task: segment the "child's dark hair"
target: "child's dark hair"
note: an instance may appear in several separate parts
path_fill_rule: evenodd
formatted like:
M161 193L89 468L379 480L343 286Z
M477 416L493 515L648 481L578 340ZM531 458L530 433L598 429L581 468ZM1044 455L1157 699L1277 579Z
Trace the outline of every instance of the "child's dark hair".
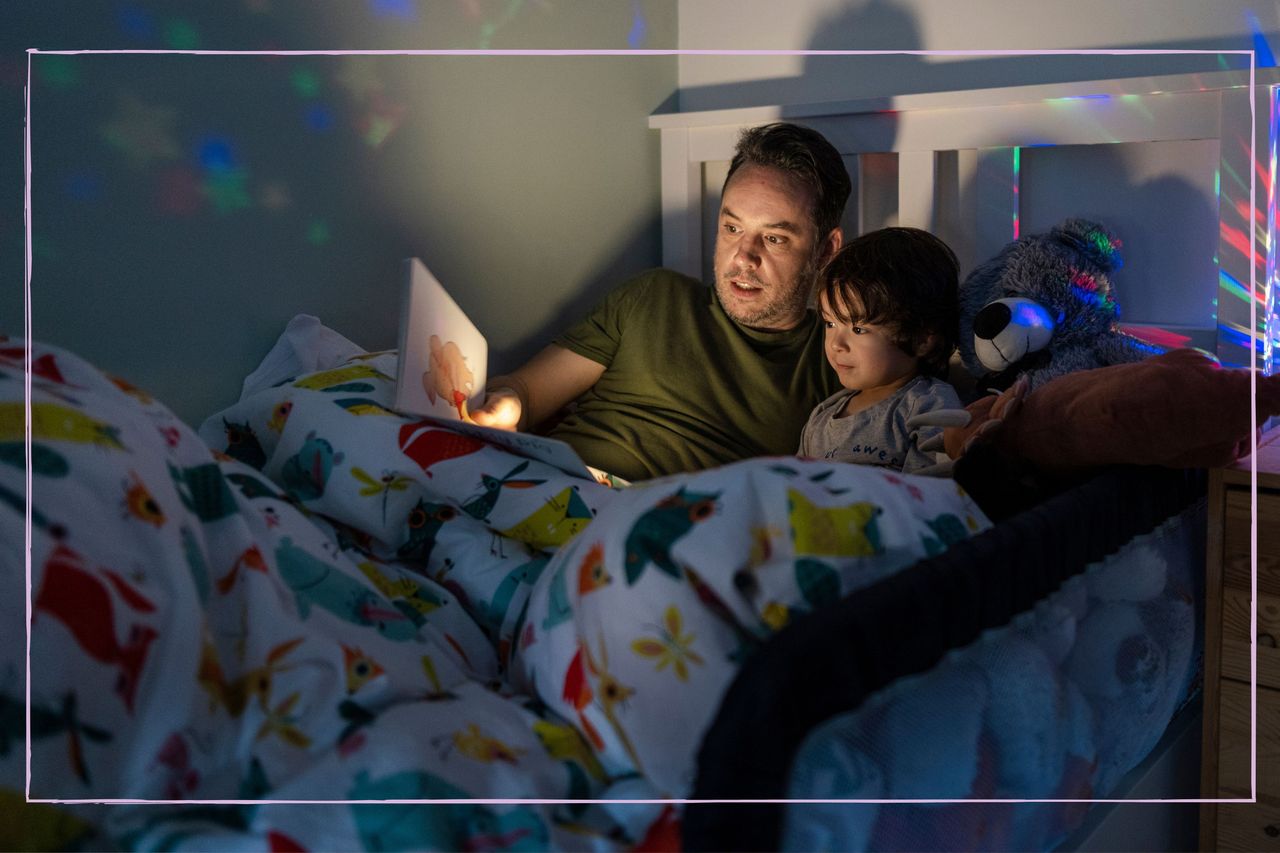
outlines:
M919 357L921 373L945 378L957 338L959 269L955 253L940 239L924 230L906 227L890 227L863 234L844 245L823 269L821 291L836 318L844 323L863 323L887 326L895 344L914 357L933 335L937 338Z

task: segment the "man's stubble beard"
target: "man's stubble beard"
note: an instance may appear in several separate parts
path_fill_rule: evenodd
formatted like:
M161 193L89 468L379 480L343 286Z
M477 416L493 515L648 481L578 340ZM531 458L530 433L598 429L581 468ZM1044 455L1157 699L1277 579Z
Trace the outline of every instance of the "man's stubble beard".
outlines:
M820 247L816 247L796 276L797 286L783 302L762 308L751 314L742 315L731 313L728 307L729 301L720 290L722 285L725 292L730 289L729 278L744 278L754 281L759 281L754 275L746 276L736 274L733 270L716 274L716 285L721 304L729 316L741 325L751 328L759 328L761 324L767 324L783 317L794 317L796 325L802 321L806 310L810 307L820 266L819 257L821 251Z

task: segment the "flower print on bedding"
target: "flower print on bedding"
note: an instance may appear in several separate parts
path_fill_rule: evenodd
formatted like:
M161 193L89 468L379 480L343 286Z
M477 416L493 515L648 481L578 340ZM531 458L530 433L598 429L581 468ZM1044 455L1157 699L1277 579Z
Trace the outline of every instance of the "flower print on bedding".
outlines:
M585 531L554 555L535 584L518 637L512 679L579 726L611 775L639 772L651 781L656 796L682 797L691 789L697 747L741 661L766 637L800 615L887 576L991 525L978 507L952 480L888 473L863 466L786 458L761 458L696 473L657 479L620 491Z

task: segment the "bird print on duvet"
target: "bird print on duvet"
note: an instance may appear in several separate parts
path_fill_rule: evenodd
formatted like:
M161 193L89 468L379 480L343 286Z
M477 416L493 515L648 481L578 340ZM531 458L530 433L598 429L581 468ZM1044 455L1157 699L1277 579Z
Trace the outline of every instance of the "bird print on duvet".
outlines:
M258 392L207 419L198 436L154 398L129 392L70 353L53 354L62 380L33 387L41 414L32 508L32 708L68 710L65 722L32 741L32 795L57 798L328 799L374 794L457 792L484 799L644 798L687 795L699 740L742 660L787 622L923 555L929 548L988 523L951 481L887 477L876 469L764 458L616 490L402 415L354 416L333 390L358 381L369 404L389 408L395 354L367 356L366 370L297 380ZM311 811L268 806L205 813L165 807L119 807L114 839L128 847L216 846L226 831L278 847L363 849L386 844L454 849L624 849L640 843L649 825L626 826L588 803L453 810L427 822L411 805ZM21 541L25 512L25 470L0 457L0 520L6 540ZM0 601L2 631L25 625L21 597ZM21 749L0 753L0 769L22 769ZM23 650L20 633L5 647Z
M974 532L989 523L952 481L897 477L891 481L875 468L808 461L766 464L770 460L750 460L721 468L635 485L618 493L580 535L554 554L533 590L516 649L512 678L582 730L606 772L615 778L638 774L652 797L688 796L699 744L723 694L744 659L773 632L799 616L928 555L940 515L970 520L963 529Z

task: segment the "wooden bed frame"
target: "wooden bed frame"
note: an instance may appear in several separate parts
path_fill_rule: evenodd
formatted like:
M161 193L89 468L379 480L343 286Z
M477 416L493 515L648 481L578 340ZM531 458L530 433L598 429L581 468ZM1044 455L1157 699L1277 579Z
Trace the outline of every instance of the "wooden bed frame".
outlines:
M915 225L937 232L957 250L962 275L1018 235L1019 155L1027 147L1203 140L1216 148L1214 259L1210 271L1217 283L1199 282L1215 295L1215 308L1204 322L1174 328L1184 343L1215 354L1226 364L1249 364L1255 348L1260 368L1271 374L1280 360L1280 320L1276 312L1275 172L1280 68L1257 69L1251 84L1249 71L1105 80L655 115L648 126L661 132L663 265L708 281L720 191L740 129L777 120L793 121L820 130L844 156L855 186L844 221L846 236L889 224ZM1094 809L1087 822L1058 849L1196 849L1196 804L1109 804ZM1199 789L1200 709L1198 701L1175 717L1157 748L1121 782L1115 798L1195 798ZM1125 324L1133 333L1155 340L1171 328ZM1168 287L1166 280L1145 286Z
M1258 349L1260 361L1271 373L1273 345L1280 332L1267 285L1275 276L1275 185L1268 164L1274 160L1280 68L1258 69L1251 91L1248 71L1119 79L895 96L882 98L651 115L648 126L660 131L664 265L700 278L706 276L721 184L740 129L777 120L793 121L820 130L845 156L855 187L845 218L847 236L894 222L933 230L955 247L964 274L1017 235L1021 154L1037 147L1201 140L1216 145L1218 173L1216 263L1218 277L1216 317L1173 329L1186 343L1214 353L1227 364L1249 364L1249 338ZM1254 212L1256 324L1250 324L1250 204ZM1128 326L1135 333L1162 331L1137 322Z

